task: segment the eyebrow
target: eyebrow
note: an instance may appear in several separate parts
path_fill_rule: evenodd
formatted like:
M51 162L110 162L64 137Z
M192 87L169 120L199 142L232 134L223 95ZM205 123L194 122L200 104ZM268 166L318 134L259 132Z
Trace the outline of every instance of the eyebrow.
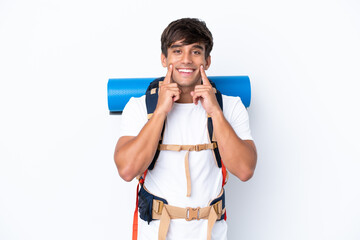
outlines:
M193 48L197 48L203 50L205 49L200 45L194 45Z
M177 44L170 46L170 49L177 48L184 46L184 44ZM204 48L200 45L194 45L193 48L198 48L196 49L204 50Z

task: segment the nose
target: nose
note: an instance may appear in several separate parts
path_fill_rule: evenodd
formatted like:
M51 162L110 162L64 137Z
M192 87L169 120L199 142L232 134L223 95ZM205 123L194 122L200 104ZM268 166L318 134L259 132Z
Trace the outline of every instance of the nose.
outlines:
M184 52L183 56L182 57L182 63L185 64L191 64L192 62L192 57L191 52Z

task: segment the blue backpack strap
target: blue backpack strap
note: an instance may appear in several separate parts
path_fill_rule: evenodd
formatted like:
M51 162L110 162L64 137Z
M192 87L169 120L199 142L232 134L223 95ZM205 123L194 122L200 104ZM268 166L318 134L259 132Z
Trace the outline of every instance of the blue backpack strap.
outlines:
M212 117L208 116L208 130L209 136L211 143L215 143L216 141L216 139L214 139L213 127L213 123L211 118ZM210 80L209 80L211 84L216 91L215 95L217 99L219 105L221 109L222 110L223 110L223 106L222 95L220 91L216 89L216 87L215 83ZM220 169L222 166L221 158L218 147L217 147L213 149L213 151L215 155L217 164Z
M148 119L150 119L152 115L156 108L158 100L159 82L162 82L164 79L164 77L160 77L162 78L158 78L151 82L146 91L146 98L145 96ZM153 159L151 163L148 168L150 171L154 168L156 161L159 155L160 151L157 149ZM165 126L165 122L164 124L159 142L159 144L162 144L162 140Z
M149 114L153 114L154 110L155 111L157 104L158 98L159 82L162 82L164 79L164 77L162 77L154 80L150 83L146 91L146 104L148 116L149 119Z

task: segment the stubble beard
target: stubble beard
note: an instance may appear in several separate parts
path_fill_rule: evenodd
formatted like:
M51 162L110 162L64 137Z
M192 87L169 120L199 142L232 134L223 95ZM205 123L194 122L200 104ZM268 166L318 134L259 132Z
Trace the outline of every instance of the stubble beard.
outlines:
M201 83L201 75L199 74L200 75L195 78L197 79L190 82L183 81L179 81L178 79L173 78L173 81L178 84L179 88L183 91L184 90L188 90L189 88L192 92L193 91L196 85L200 85Z

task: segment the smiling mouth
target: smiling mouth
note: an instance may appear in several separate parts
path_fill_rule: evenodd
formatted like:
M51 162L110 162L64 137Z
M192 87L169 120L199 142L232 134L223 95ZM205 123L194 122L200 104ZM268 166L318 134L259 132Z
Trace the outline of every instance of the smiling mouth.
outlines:
M188 73L186 74L192 73L196 70L195 69L189 68L177 68L177 71L181 73Z

